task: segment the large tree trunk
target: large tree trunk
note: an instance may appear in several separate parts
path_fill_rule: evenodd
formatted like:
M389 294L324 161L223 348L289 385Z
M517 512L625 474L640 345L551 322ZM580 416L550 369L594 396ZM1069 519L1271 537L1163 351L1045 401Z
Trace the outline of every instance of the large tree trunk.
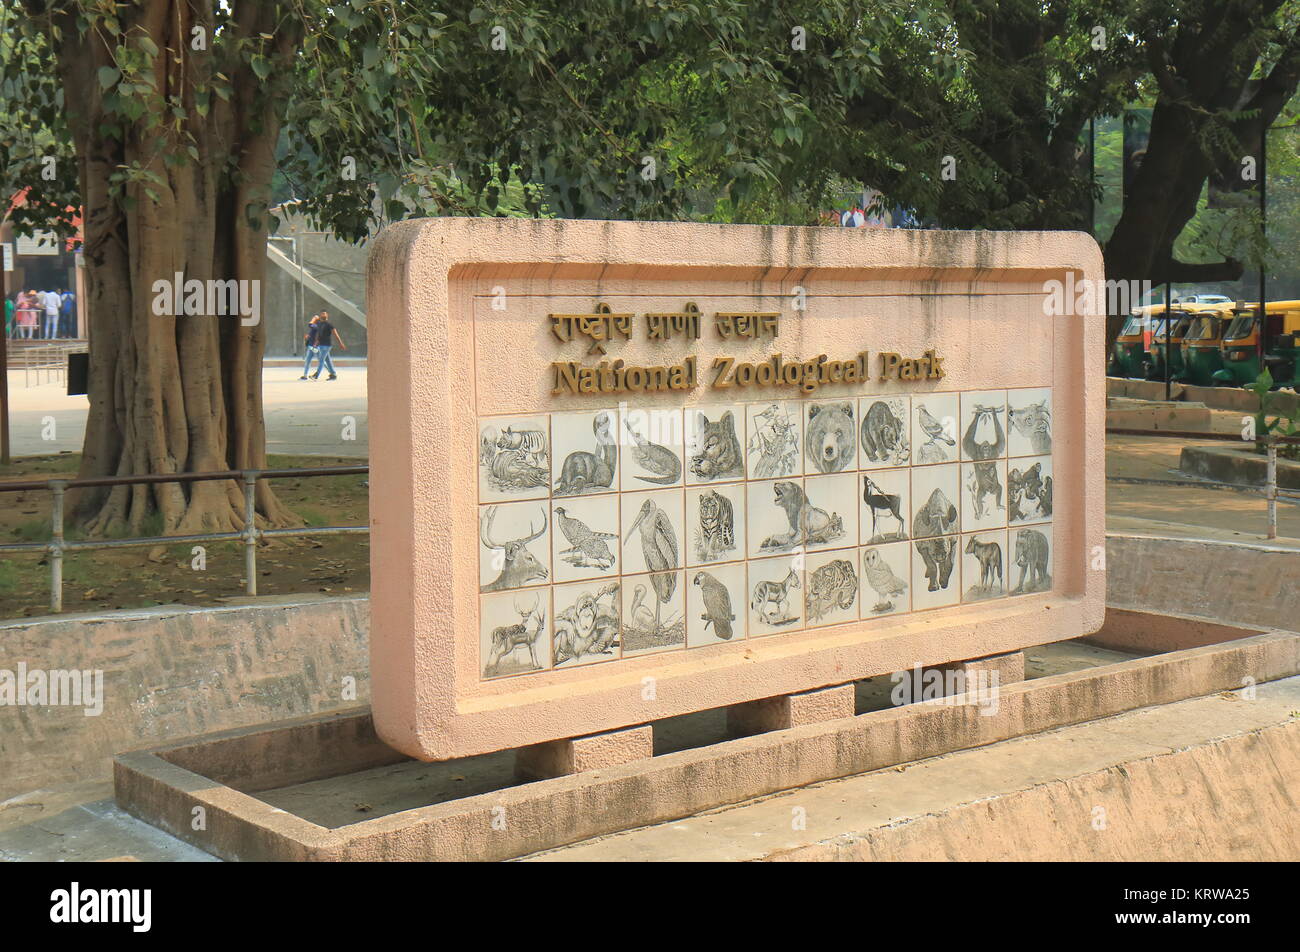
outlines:
M88 421L80 477L262 468L266 462L261 377L265 332L262 322L245 327L239 316L157 314L155 281L233 279L261 289L265 268L266 216L281 103L276 76L262 83L239 56L217 54L210 6L165 0L118 7L124 36L148 35L160 51L152 63L157 105L115 137L104 129L124 126L121 116L105 114L98 69L114 65L111 48L94 29L81 35L68 14L56 55L77 152L84 205L84 253L91 342ZM158 512L163 533L237 530L244 526L242 490L235 480L126 486L82 491L75 501L75 515L93 534L142 533L147 518ZM233 34L245 37L273 34L264 46L281 78L291 72L295 37L276 3L238 3ZM205 117L195 105L195 87L224 72L233 91L226 101L214 95ZM264 481L257 487L257 512L272 525L294 522ZM125 166L149 172L114 195L112 182ZM192 50L194 26L205 28L207 51ZM185 117L176 119L165 99L180 96Z

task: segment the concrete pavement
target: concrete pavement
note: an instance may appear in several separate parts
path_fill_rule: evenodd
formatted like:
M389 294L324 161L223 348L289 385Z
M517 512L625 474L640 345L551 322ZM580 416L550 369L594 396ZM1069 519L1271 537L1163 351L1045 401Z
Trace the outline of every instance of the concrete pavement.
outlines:
M269 365L263 369L264 404L269 453L368 457L368 432L366 367L338 365L338 380L299 380L301 364L290 367ZM15 385L11 379L11 444L13 456L53 454L64 451L78 452L82 449L89 405L86 395L68 396L63 381L25 387Z

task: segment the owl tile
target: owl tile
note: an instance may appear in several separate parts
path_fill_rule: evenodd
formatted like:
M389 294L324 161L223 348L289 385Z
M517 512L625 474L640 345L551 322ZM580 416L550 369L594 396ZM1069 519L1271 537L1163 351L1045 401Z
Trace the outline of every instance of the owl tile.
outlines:
M864 547L860 551L862 589L860 598L861 618L867 619L893 614L905 613L911 610L911 548L908 543L902 542Z

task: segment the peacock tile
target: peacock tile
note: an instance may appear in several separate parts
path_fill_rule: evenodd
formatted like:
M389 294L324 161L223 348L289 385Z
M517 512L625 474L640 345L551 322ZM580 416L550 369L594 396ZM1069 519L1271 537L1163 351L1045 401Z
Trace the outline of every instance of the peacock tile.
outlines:
M551 638L547 620L550 608L549 590L544 587L528 590L481 595L479 600L480 648L480 672L484 679L496 678L545 670L551 667Z
M551 521L546 500L481 505L478 512L479 526L480 591L491 592L545 584L551 579L551 548L550 537Z
M550 491L551 473L551 442L549 418L545 415L482 418L479 422L479 442L478 473L480 502L496 502L547 497Z
M747 578L749 633L750 637L797 631L804 627L803 579L805 554L797 553L793 555L751 560L747 563Z
M682 411L678 408L647 408L635 409L624 406L621 411L621 420L619 436L621 469L621 487L623 491L649 489L658 486L679 486L683 484L684 436Z
M693 565L742 559L746 556L746 483L720 483L713 485L687 488L685 492L686 506L686 564Z
M613 579L554 586L552 592L553 616L553 639L552 656L556 668L571 667L619 659L621 652L622 585L619 579Z
M616 577L620 571L620 555L621 525L619 517L620 496L609 494L552 500L553 530L551 534L553 549L554 582L561 583L583 579Z
M1008 532L1004 529L968 533L961 537L961 557L962 601L969 602L1005 596L1009 592L1006 584Z
M959 397L957 393L934 393L912 396L912 458L914 464L928 464L954 462L959 457L958 436Z
M908 539L908 527L912 518L911 501L911 469L901 468L874 470L860 474L859 513L860 537L863 544L879 544Z
M696 647L742 640L747 633L746 590L747 571L745 562L732 562L687 569L687 647Z
M747 470L750 479L784 478L803 474L802 428L803 424L803 404L793 401L770 401L746 405L746 448Z
M911 460L912 453L911 430L911 397L904 395L879 395L859 398L859 466L863 470L906 466Z
M551 427L554 463L552 495L558 497L618 491L619 453L618 410L610 408L585 411L571 411L551 414Z
M806 558L805 571L804 607L807 627L818 627L855 621L859 618L861 590L859 571L858 549L854 547L808 553Z
M623 601L622 632L622 653L624 657L683 648L686 644L685 593L685 572L678 570L657 573L626 576L621 580Z

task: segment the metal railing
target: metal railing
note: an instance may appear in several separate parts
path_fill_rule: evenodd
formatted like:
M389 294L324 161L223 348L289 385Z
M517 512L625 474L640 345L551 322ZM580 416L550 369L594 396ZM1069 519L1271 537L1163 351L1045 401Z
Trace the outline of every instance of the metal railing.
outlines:
M39 386L45 383L66 382L68 354L85 353L89 347L85 340L71 339L10 339L7 343L11 384L17 379L17 372L22 371L23 387Z
M265 479L369 474L369 465L362 465L289 469L272 469L68 479L29 480L0 482L0 493L48 490L52 493L51 538L44 542L0 543L0 551L43 551L49 556L51 584L50 604L52 613L62 612L64 554L68 552L217 541L243 541L245 557L246 595L257 596L257 545L264 538L317 535L369 533L369 526L331 526L273 529L258 529L255 520L255 494L258 481ZM67 540L64 533L64 503L67 490L125 485L194 482L228 479L242 481L245 528L239 531L115 539ZM1245 441L1237 434L1107 427L1106 434L1223 442L1265 444L1267 453L1266 482L1262 486L1205 479L1161 479L1142 477L1107 476L1107 481L1126 484L1222 489L1264 496L1268 507L1268 539L1277 538L1277 504L1279 497L1300 500L1300 492L1277 488L1277 447L1281 444L1300 445L1300 438L1268 435Z
M1106 427L1106 434L1170 438L1188 440L1228 442L1251 445L1264 444L1266 452L1266 477L1263 485L1233 483L1205 478L1183 479L1161 479L1146 477L1107 476L1107 481L1125 484L1224 489L1254 495L1263 495L1267 504L1267 539L1277 539L1277 505L1279 498L1300 500L1300 491L1279 489L1277 483L1277 449L1279 445L1300 445L1300 438L1278 436L1274 434L1258 435L1250 439L1243 438L1240 434L1193 431Z
M217 541L242 541L244 545L246 580L246 594L257 596L257 545L264 538L333 534L369 533L369 526L337 526L261 529L256 526L255 495L258 481L265 479L368 474L369 465L362 465L289 469L271 469L68 479L29 480L0 482L0 493L48 490L52 493L51 518L51 539L41 542L1 543L0 551L44 551L49 557L51 585L50 604L52 613L63 611L63 561L65 552ZM114 539L67 540L64 533L64 507L66 492L73 489L125 485L194 482L227 479L242 481L244 504L244 528L238 531Z

